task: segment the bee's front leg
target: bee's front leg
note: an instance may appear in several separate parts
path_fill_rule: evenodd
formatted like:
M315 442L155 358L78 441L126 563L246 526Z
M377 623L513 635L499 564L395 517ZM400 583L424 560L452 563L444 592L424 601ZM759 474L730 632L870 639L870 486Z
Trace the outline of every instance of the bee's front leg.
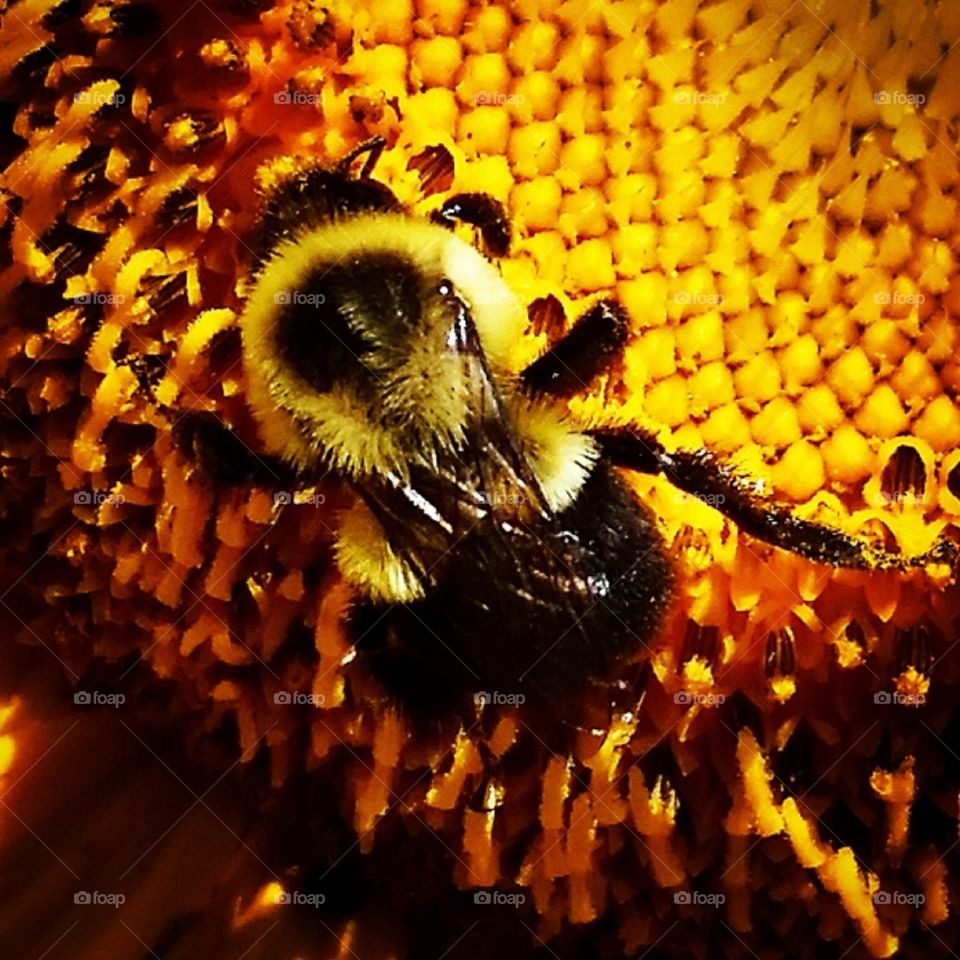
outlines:
M502 204L494 198L486 194L478 193L461 193L451 197L437 210L432 213L431 218L434 223L451 228L457 220L478 227L486 252L492 257L505 257L509 251L511 236L511 228L508 216Z
M255 451L215 415L206 413L189 413L179 417L172 427L174 441L182 452L215 484L228 487L247 484L292 489L301 482L287 465L275 458Z
M596 378L607 371L620 358L630 336L629 318L622 306L613 300L601 300L592 306L571 328L562 338L523 371L521 381L531 392L545 394L562 399L567 398L587 389Z

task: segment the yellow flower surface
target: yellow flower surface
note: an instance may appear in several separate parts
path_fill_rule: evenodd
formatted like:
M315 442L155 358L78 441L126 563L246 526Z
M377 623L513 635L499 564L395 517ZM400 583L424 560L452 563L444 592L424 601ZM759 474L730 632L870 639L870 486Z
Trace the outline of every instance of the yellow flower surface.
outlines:
M170 957L241 955L240 942L256 957L531 956L946 957L960 940L958 635L960 596L947 566L865 573L819 566L747 538L706 499L681 494L663 478L632 477L638 495L655 509L679 575L673 607L654 644L625 669L617 694L584 687L581 729L567 728L548 744L520 707L490 707L470 726L415 727L374 681L343 624L352 599L333 564L332 543L350 494L329 480L301 496L316 507L285 511L264 488L215 488L176 447L171 428L188 411L215 414L256 448L258 435L246 403L237 319L249 286L250 238L263 194L310 162L332 163L373 135L389 143L374 172L418 215L452 192L489 192L510 211L515 243L499 268L529 310L530 324L511 361L519 371L600 297L616 297L628 311L634 335L617 369L570 407L583 422L637 422L673 449L711 449L796 513L912 557L925 552L960 521L960 217L960 6L950 0L527 0L491 5L452 0L117 2L21 0L0 21L0 425L0 619L8 636L33 647L79 690L105 674L126 698L125 724L149 715L196 761L240 771L265 824L299 822L304 837L284 866L322 865L335 821L366 860L401 883L409 904L380 892L329 915L312 941L279 908L289 878L234 818L229 823L259 855L241 871L204 869L226 919L217 943L170 939ZM0 704L0 785L24 775L71 726L32 718L27 696ZM164 926L138 901L99 923L155 932L119 940L64 921L63 957L140 956ZM159 821L146 867L169 888L192 870L191 843L164 846ZM11 854L28 818L0 812L0 857ZM37 930L9 935L22 956L39 955L55 938ZM155 913L196 916L175 896ZM41 763L27 786L52 792ZM58 849L50 875L74 862Z

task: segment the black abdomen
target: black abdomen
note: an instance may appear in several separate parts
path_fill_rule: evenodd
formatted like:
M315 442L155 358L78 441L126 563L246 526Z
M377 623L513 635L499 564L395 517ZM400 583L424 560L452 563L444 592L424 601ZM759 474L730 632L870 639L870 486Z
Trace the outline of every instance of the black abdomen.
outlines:
M609 677L624 659L641 651L661 621L670 591L670 568L652 516L609 467L598 465L574 504L546 525L497 525L492 521L480 524L459 543L445 564L441 581L426 600L393 608L381 622L386 628L360 642L385 685L413 708L439 709L478 693L545 699L576 695L591 679ZM383 610L362 610L357 627L362 634L366 615L382 616Z

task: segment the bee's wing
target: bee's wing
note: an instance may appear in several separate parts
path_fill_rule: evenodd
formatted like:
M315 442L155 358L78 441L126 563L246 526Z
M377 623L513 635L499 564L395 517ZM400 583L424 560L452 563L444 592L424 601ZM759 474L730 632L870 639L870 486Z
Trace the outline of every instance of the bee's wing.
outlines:
M549 511L538 483L525 459L518 449L508 424L501 422L484 422L463 449L442 456L434 466L414 466L406 478L394 477L365 483L357 491L382 525L389 541L426 583L433 579L430 575L461 542L484 525L491 524L498 529L503 525L533 525Z
M551 513L538 481L521 449L485 355L475 325L467 312L461 312L453 331L453 339L457 349L464 358L467 375L473 387L472 394L477 398L475 414L476 434L455 460L454 465L458 475L458 485L484 502L493 518L503 519L512 516L528 521L547 518Z
M429 574L457 544L482 524L492 524L498 529L505 524L536 525L552 515L539 483L518 442L495 381L490 371L471 320L467 317L455 328L455 340L471 382L471 394L476 398L466 442L459 448L437 453L431 462L412 466L406 477L394 476L364 484L359 493L381 523L393 547L398 550L423 579L430 580Z

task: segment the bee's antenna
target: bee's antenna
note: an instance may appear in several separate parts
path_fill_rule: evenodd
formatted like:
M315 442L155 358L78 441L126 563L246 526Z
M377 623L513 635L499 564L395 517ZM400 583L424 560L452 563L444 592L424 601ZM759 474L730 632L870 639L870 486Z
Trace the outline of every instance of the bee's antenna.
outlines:
M336 166L336 172L344 176L349 176L352 165L361 155L368 154L360 172L358 179L365 180L369 178L387 143L384 137L379 134L354 147Z

